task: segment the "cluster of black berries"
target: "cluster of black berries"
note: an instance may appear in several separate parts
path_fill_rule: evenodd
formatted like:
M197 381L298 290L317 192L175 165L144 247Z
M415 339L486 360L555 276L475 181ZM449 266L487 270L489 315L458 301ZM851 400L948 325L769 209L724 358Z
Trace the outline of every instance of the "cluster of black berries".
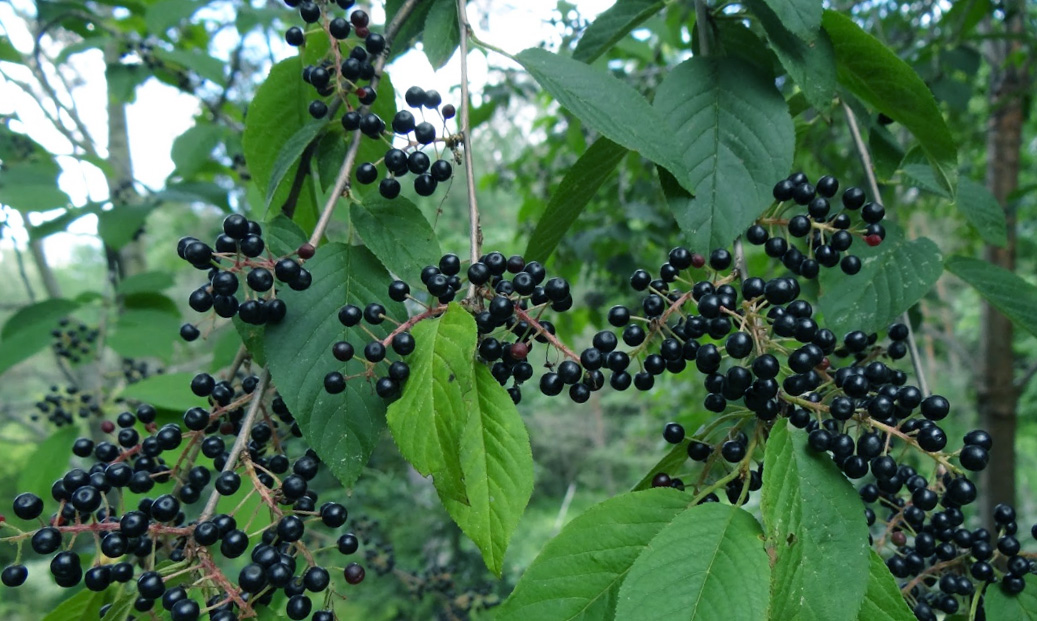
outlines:
M59 427L73 422L75 416L86 418L92 415L100 415L102 411L93 394L86 392L82 392L75 386L60 387L56 385L51 385L48 394L35 404L36 411L30 415L31 420L36 421L43 417Z
M745 239L752 244L763 246L768 256L778 259L793 273L808 278L816 278L821 267L831 268L837 265L848 275L859 273L862 264L859 257L848 253L856 235L870 246L878 246L885 237L885 230L881 223L886 212L880 204L866 201L865 193L858 187L849 187L841 194L841 209L832 205L839 188L839 181L830 175L819 178L815 187L803 173L796 173L774 185L773 195L778 203L746 230ZM805 207L807 212L793 215L790 211L798 207ZM804 247L796 247L794 239L804 239Z
M50 332L53 339L51 346L56 355L68 360L71 364L77 364L90 356L94 350L94 345L99 335L99 331L78 321L74 321L66 317L59 320L58 327Z
M239 317L243 322L256 325L279 322L284 319L287 309L284 301L276 297L275 280L286 284L293 290L305 290L312 282L311 274L290 256L275 258L266 251L260 224L234 213L223 221L223 233L216 238L215 249L193 237L184 237L179 240L177 250L179 256L197 269L208 271L208 282L194 291L189 298L189 306L198 313L213 310L216 315L225 318ZM180 334L184 340L193 341L201 334L194 324L186 323L181 327ZM245 282L252 293L242 302L235 295L239 288L239 275L245 275ZM296 255L303 260L311 258L316 250L308 242L297 250ZM233 263L221 270L224 261Z
M154 365L145 360L137 360L133 358L123 358L121 362L121 371L127 384L132 384L143 380L154 375L159 375L164 373L164 367Z
M453 150L459 138L450 134L437 139L436 126L424 119L424 110L435 111L445 128L445 121L454 117L456 112L454 105L441 105L442 101L438 92L414 86L405 91L405 99L409 106L418 110L421 117L420 121L409 110L399 110L391 122L392 134L406 138L402 148L390 147L381 162L388 173L379 183L379 192L384 198L391 199L399 195L401 188L398 178L414 173L414 191L421 196L431 196L440 183L450 179L453 171L451 163L446 159L437 158L434 162L425 150L426 146L442 141L447 150ZM385 130L384 123L377 129L373 121L368 122L356 112L347 112L342 119L343 126L348 130L361 129L367 136L380 137ZM364 185L374 183L379 177L377 163L360 163L356 171L357 180Z
M57 585L68 588L83 583L89 590L102 591L114 583L136 582L135 612L150 612L158 602L177 621L193 621L205 614L213 621L229 621L254 614L256 607L269 605L279 591L287 595L286 615L291 619L333 620L330 610L313 611L313 596L326 602L332 574L318 563L302 539L318 523L335 530L347 523L347 508L333 501L317 505L318 494L308 486L318 473L321 462L310 449L292 461L285 452L285 442L300 433L280 396L262 408L264 415L248 429L243 429L238 390L201 372L190 384L194 393L209 397L213 412L194 407L184 414L184 427L175 423L156 426L157 411L146 403L101 424L101 432L115 435L112 441L75 440L71 452L90 465L68 471L50 488L58 510L43 521L45 501L30 492L17 495L12 510L20 520L39 521L38 528L24 531L7 521L0 524L17 532L8 542L28 541L35 554L51 556L50 571ZM237 470L252 478L274 519L258 542L250 543L247 522L240 525L234 515L195 509L196 517L188 517L211 483L210 499L237 493L242 479ZM156 563L162 560L188 561L200 580L177 581ZM249 441L236 469L228 468L229 453L224 437L247 434ZM18 560L4 569L0 578L7 587L21 586L28 577L27 567ZM251 550L250 560L234 578L220 569L217 558L236 559ZM88 568L82 564L83 542L99 540L99 558ZM122 492L146 494L166 485L164 493L142 499L136 508L123 506ZM352 533L339 536L337 548L342 555L353 555L360 545ZM202 607L189 596L189 590L206 586L220 591ZM343 576L350 585L364 580L363 566L354 562L344 567ZM248 375L240 381L240 392L252 398L259 379ZM167 462L163 457L185 445L181 455ZM197 462L212 459L212 467Z

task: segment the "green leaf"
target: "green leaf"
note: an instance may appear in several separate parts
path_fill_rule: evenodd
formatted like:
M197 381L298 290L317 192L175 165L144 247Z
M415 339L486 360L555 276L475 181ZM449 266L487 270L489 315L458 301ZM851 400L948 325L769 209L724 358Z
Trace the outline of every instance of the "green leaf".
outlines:
M11 44L9 39L6 34L4 35L0 35L0 61L5 61L17 63L21 63L21 56L17 49Z
M239 342L244 345L256 364L262 365L266 365L265 344L266 329L264 325L260 325L248 324L241 320L239 316L235 316L232 320L233 326L239 337Z
M646 20L664 7L665 3L660 0L617 0L611 7L599 15L583 33L573 53L573 59L585 63L591 63Z
M439 319L420 321L411 331L417 344L414 352L408 358L411 370L400 399L390 405L387 412L388 426L401 453L421 475L433 477L436 489L442 495L464 504L469 503L462 475L460 452L461 438L476 396L473 361L477 343L476 323L470 314L454 302Z
M422 41L423 50L434 70L442 68L450 59L460 44L460 33L456 0L433 0L432 4L425 19Z
M174 282L172 275L168 272L151 271L130 275L119 283L115 291L121 295L129 295L138 293L153 292L161 291L173 286Z
M302 64L300 57L292 57L274 65L268 77L263 82L250 104L242 143L245 157L254 183L263 195L273 179L275 165L285 143L312 120L307 111L308 104L312 99L311 88L300 79ZM304 183L297 200L294 218L303 231L311 231L317 221L318 213L315 197L310 183ZM282 183L267 204L274 205L273 212L278 213L288 196L290 186ZM288 177L295 176L296 164L283 174Z
M1007 241L1005 213L997 200L985 186L966 177L961 177L959 181L955 204L956 208L979 233L985 243L999 247L1004 247Z
M265 197L266 204L268 209L273 198L289 170L296 169L304 152L318 137L327 125L327 119L312 120L297 130L282 146L274 162Z
M770 620L823 621L856 620L865 594L869 570L868 549L868 532L862 504L857 493L827 454L819 454L807 448L805 432L788 428L786 419L775 423L766 447L761 507L772 564Z
M870 563L867 589L857 618L869 621L915 621L916 617L908 607L898 587L894 578L880 556L871 548L870 553Z
M763 0L788 31L807 43L811 43L818 38L822 20L823 3L819 0Z
M987 619L996 620L1033 621L1037 620L1037 576L1029 574L1025 576L1026 588L1018 595L1009 595L996 585L990 585L986 588L984 598L984 606Z
M190 389L191 382L195 374L191 372L184 372L155 375L150 376L140 381L126 386L119 395L124 398L150 404L156 408L181 412L196 406L207 407L206 399L196 396Z
M669 449L669 450L643 478L635 485L631 491L638 491L648 489L652 487L651 482L655 475L660 472L675 475L678 469L682 467L688 460L688 455L687 451L689 442L686 438L685 440Z
M155 47L151 50L155 57L174 69L178 67L192 71L200 77L208 80L217 84L224 84L224 61L215 58L197 49L191 50L177 49L167 50L159 47Z
M831 10L825 10L822 22L834 47L839 81L859 98L901 124L915 136L937 174L941 186L953 195L957 184L957 147L932 94L915 71L882 43L863 30L849 17Z
M621 584L640 554L645 552L653 538L689 506L689 496L672 489L653 489L619 495L592 507L566 525L558 535L548 543L525 572L509 597L498 611L495 621L527 621L533 619L565 619L569 621L597 621L614 619Z
M155 35L164 36L168 29L191 17L200 6L192 0L161 0L147 7L145 22L150 33Z
M135 99L135 91L138 86L152 76L141 64L129 64L111 63L106 66L105 76L108 88L108 96L110 100L125 103L133 103Z
M78 308L79 304L69 300L57 298L47 300L24 307L9 318L0 332L0 374L46 347L52 342L51 331L57 327L58 321Z
M176 173L182 178L187 178L195 175L210 161L212 153L221 142L224 136L224 131L222 127L208 122L199 122L190 128L175 139L172 146L171 157L176 167Z
M179 315L162 310L148 309L127 309L118 317L113 330L108 336L106 344L121 355L129 358L152 357L160 358L167 362L171 360L173 352L173 343L181 324Z
M946 199L951 199L952 195L941 183L932 167L928 163L926 156L917 146L907 151L898 169L907 179L904 185L912 185Z
M76 425L69 425L56 430L37 446L30 459L34 467L21 469L17 482L17 488L19 492L32 492L43 498L49 498L51 485L67 472L71 447L81 432Z
M666 142L681 146L683 167L696 196L688 201L673 200L670 205L690 247L705 250L729 245L772 200L771 193L774 181L784 177L791 165L795 140L793 123L784 100L771 81L743 61L733 58L700 58L686 61L670 71L657 91L654 106L660 117L666 118L673 132Z
M985 261L962 256L951 256L946 262L946 269L975 288L982 297L1017 325L1037 337L1037 287L1010 271Z
M776 13L775 4L793 11L795 3L790 3L783 0L755 0L749 4L760 21L775 54L788 74L803 92L809 102L816 110L824 111L831 107L837 82L833 48L827 33L819 29L821 2L805 2L817 6L817 22L813 25L808 38L794 31L789 22Z
M348 375L361 373L365 369L358 359L342 365L331 356L331 345L347 336L359 349L371 338L357 329L349 335L337 319L338 309L348 302L362 307L376 299L386 306L388 315L398 322L407 317L402 305L385 299L385 292L391 280L385 269L366 248L333 243L320 247L306 266L312 275L312 285L303 292L286 290L278 294L286 301L288 316L281 323L267 326L264 348L267 354L267 363L275 384L299 425L304 437L343 485L351 486L362 471L385 425L385 402L374 393L373 386L362 378L349 379L345 393L332 395L324 390L323 379L328 372L338 369ZM386 324L368 327L376 338L384 338L388 332Z
M471 400L471 410L460 440L460 460L469 504L462 503L440 494L440 498L448 512L461 529L480 548L485 565L499 578L502 574L504 556L512 535L531 495L533 487L533 462L527 430L509 394L495 379L486 365L475 363L474 368L474 393Z
M391 272L403 278L413 278L419 274L424 266L437 263L442 254L438 240L432 228L419 208L404 197L388 200L378 197L367 197L362 203L352 203L349 209L350 219L363 242Z
M98 214L100 205L96 204L91 204L77 209L63 209L61 214L36 226L27 225L29 236L31 240L39 240L53 234L66 231L71 224L73 222L84 216L91 214Z
M106 602L106 592L95 592L84 588L64 601L42 618L42 621L98 621L100 609Z
M397 34L389 51L389 60L391 61L397 56L411 49L421 35L424 27L426 18L434 2L423 1L418 3L416 7L411 7L411 14L404 20L400 29ZM406 0L386 0L385 5L386 23L391 22L402 7L407 4Z
M133 240L135 236L155 207L148 205L114 205L110 210L98 212L98 233L104 242L114 250L120 249Z
M872 248L857 241L851 251L862 259L862 268L858 274L851 276L827 270L819 278L822 293L819 297L819 306L830 328L838 334L858 329L867 332L878 331L916 303L926 294L942 273L940 249L928 238L905 240L899 226L889 222L886 226L887 236L879 246Z
M524 256L529 260L546 261L569 229L577 220L585 207L601 186L611 175L628 150L601 136L586 150L569 170L554 191L528 242Z
M279 214L274 219L263 225L264 229L264 237L267 247L274 255L279 256L294 253L303 243L307 242L307 237L300 227L292 220L283 215Z
M660 131L668 126L664 116L650 105L644 97L627 84L609 74L574 60L536 48L529 48L519 53L515 58L545 90L586 125L619 145L638 152L643 156L669 170L681 184L691 191L694 187L687 181L677 141L660 139Z
M16 162L5 163L0 179L0 203L23 212L42 211L68 206L71 201L68 196L58 187L57 174L50 163Z
M199 202L210 204L219 207L229 214L231 211L227 197L227 191L216 184L211 182L182 182L167 185L166 189L151 195L159 201L171 201L188 203Z
M724 619L755 621L767 619L769 568L760 525L748 512L730 505L709 503L685 510L657 534L633 564L620 589L615 616L616 621L640 621L646 619L710 619L722 614ZM731 585L739 585L737 602L731 599Z

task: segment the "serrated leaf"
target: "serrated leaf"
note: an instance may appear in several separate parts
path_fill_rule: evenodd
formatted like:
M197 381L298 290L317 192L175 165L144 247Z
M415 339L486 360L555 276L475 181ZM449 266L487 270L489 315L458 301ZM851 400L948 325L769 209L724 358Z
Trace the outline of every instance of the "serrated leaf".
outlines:
M30 458L34 467L22 469L17 478L17 491L22 492L31 492L45 499L49 498L51 486L55 480L59 479L67 472L71 447L81 432L76 425L69 425L56 430L38 445Z
M611 175L628 150L601 136L583 153L551 194L549 202L531 235L524 254L527 260L546 261L569 229L577 220L585 207L601 186Z
M133 240L135 236L144 224L154 207L149 205L115 205L112 209L98 212L98 233L106 245L116 250L120 249Z
M616 621L640 621L646 619L710 619L722 614L724 619L755 621L767 619L769 568L760 525L748 512L730 505L709 503L685 510L655 536L633 564L620 589L615 616ZM731 599L731 587L738 584L738 601Z
M870 553L870 562L867 589L857 618L868 621L915 621L916 617L908 607L898 587L894 578L880 556L871 548Z
M499 578L502 573L504 556L513 533L531 495L533 486L533 462L527 430L510 396L492 375L488 366L476 363L474 367L474 392L466 425L460 439L460 461L468 505L439 494L448 512L461 529L480 549L485 565Z
M839 81L859 98L901 124L915 136L937 174L940 184L953 195L957 184L957 147L932 94L914 70L883 44L858 26L851 18L831 10L825 10L822 21L834 48Z
M51 331L57 327L58 321L78 308L79 304L70 300L55 298L27 306L19 310L6 321L0 333L0 373L31 356L50 344L52 339Z
M987 620L1037 621L1037 576L1029 574L1024 577L1026 585L1021 593L1014 595L1008 595L996 584L988 585L985 591L984 600L984 606Z
M422 44L423 50L434 70L442 68L452 57L460 42L460 32L456 0L433 0L432 4L425 19L424 29L422 35Z
M695 190L695 196L687 201L669 200L670 207L690 246L702 251L729 245L772 200L771 193L774 181L788 175L795 141L794 127L785 102L773 83L745 62L734 58L711 58L699 57L685 61L669 72L657 92L654 105L659 115L667 120L673 132L666 142L681 146L683 166L690 184Z
M126 386L120 394L121 397L149 404L160 409L176 411L183 411L196 406L207 407L206 399L196 396L190 389L191 382L195 374L190 372L154 375L150 376L140 381Z
M653 489L619 495L594 506L567 524L557 536L548 543L525 572L509 597L498 611L495 621L526 621L532 619L564 619L568 621L596 621L613 619L621 585L639 555L645 551L651 540L688 506L690 497L672 489Z
M109 334L106 343L110 347L124 357L131 358L157 357L169 362L173 353L173 344L181 324L179 315L162 310L148 309L126 309L116 320L113 331Z
M819 0L763 0L788 31L808 43L814 41L818 36L822 21L823 3Z
M907 178L905 185L912 185L946 199L952 198L951 194L941 183L933 169L929 164L925 155L920 148L916 147L909 150L905 155L899 167L899 171Z
M182 178L187 178L196 174L210 161L212 153L224 137L224 130L221 126L206 122L200 122L191 127L175 139L172 146L171 157L176 167L175 173Z
M332 370L341 370L347 375L360 373L364 368L356 359L343 366L331 356L331 344L346 337L360 349L371 338L357 328L347 333L336 317L339 308L348 302L362 307L373 301L383 302L389 316L399 322L407 317L402 305L386 299L385 292L391 280L385 269L366 248L331 242L320 247L306 265L312 276L311 286L303 291L284 290L278 294L287 304L287 317L281 323L267 326L264 347L273 381L299 425L304 437L343 485L351 486L362 471L385 425L385 402L374 393L372 384L359 377L348 381L345 393L329 395L322 386L325 375ZM387 325L368 326L375 338L384 338L388 332Z
M764 29L773 51L790 77L801 89L809 102L816 110L825 111L831 106L836 90L836 68L832 44L826 32L820 30L821 2L807 2L816 7L816 20L806 37L794 29L791 23L776 13L775 5L786 7L788 11L794 10L794 4L781 0L756 0L749 3Z
M813 452L807 447L805 431L788 428L786 419L780 419L773 428L766 447L761 507L772 563L770 620L823 621L856 620L865 594L869 570L868 533L862 504L857 493L828 455Z
M685 188L692 192L695 188L687 180L677 141L659 139L661 129L668 127L665 117L650 105L644 97L630 86L609 74L574 60L536 48L529 48L519 53L515 58L545 90L586 125L619 145L638 152L643 156L669 170Z
M591 63L647 19L661 10L665 3L660 0L618 0L610 8L600 14L583 33L573 53L573 59L585 63Z
M850 251L862 259L862 268L858 274L848 277L839 270L827 270L820 275L821 293L818 304L830 329L839 335L852 330L878 331L917 302L926 294L942 273L942 260L939 248L928 238L906 240L898 226L887 222L885 240L877 247L869 248L857 240Z
M283 143L275 159L268 183L265 198L266 205L269 209L272 200L289 170L297 169L304 151L316 140L322 131L327 125L327 119L312 120L298 129L290 138Z
M1037 337L1037 287L1023 279L1014 273L985 261L962 256L954 256L947 259L945 266L948 270L975 288L982 297L1017 325Z
M349 210L351 222L365 244L391 272L404 279L417 277L425 265L437 264L442 254L438 240L432 228L419 208L404 197L388 200L378 197L366 197L363 203L351 203Z
M460 453L461 438L476 397L475 393L473 360L477 342L477 328L471 314L453 302L440 318L420 322L411 330L416 342L416 349L408 358L411 370L400 399L390 405L387 412L387 422L402 455L423 476L432 476L438 493L455 501L468 504L467 494L462 476Z
M963 176L959 181L955 204L956 208L979 233L985 243L998 247L1004 247L1007 242L1005 212L991 192L984 185Z

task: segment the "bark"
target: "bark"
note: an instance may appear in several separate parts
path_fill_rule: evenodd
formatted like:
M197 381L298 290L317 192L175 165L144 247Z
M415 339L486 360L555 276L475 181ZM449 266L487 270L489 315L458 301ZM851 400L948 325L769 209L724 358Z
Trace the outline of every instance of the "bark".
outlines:
M1029 84L1026 68L1015 65L1010 59L1021 47L1026 8L1024 0L1005 3L1006 15L1003 23L1005 38L992 40L988 52L993 71L990 95L990 115L987 132L987 158L986 185L1005 210L1008 240L1003 249L989 245L984 248L984 258L997 266L1014 272L1016 255L1016 214L1009 200L1018 185L1021 141L1024 119L1024 100ZM1016 432L1019 391L1014 384L1013 323L984 301L982 309L977 405L981 426L991 432L993 443L990 463L982 475L980 507L984 524L993 525L992 508L999 502L1016 503L1016 452L1014 442Z

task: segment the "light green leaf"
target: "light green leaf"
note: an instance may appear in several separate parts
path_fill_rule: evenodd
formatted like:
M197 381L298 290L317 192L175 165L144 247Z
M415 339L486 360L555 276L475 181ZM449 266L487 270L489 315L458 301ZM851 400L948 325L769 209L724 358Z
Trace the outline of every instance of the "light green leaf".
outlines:
M31 492L45 499L49 499L51 485L67 472L72 445L81 433L76 425L69 425L56 430L38 445L30 458L33 467L21 469L17 479L17 491L22 492Z
M687 451L689 440L685 439L680 443L671 447L669 450L643 478L633 487L632 491L638 491L652 488L651 481L657 473L665 473L671 476L675 476L677 472L689 459Z
M179 315L162 310L146 309L127 309L118 317L113 330L109 335L106 344L124 357L133 358L158 357L169 363L173 353L173 344L181 323Z
M216 184L211 182L182 182L167 185L166 189L156 193L152 196L159 201L168 201L189 203L198 202L206 203L219 207L225 212L230 213L231 211L227 197L227 191Z
M84 588L64 601L42 618L42 621L98 621L100 608L106 603L106 592L95 592Z
M821 0L763 0L788 31L808 43L812 43L818 36L822 21L822 14L823 4Z
M153 292L161 291L173 286L174 282L172 275L168 272L150 271L129 276L119 283L116 290L119 295L129 295L138 293Z
M129 64L111 63L106 66L105 74L109 100L125 103L134 103L136 88L151 76L150 72L145 70L142 64Z
M460 440L460 461L469 504L464 504L440 494L440 498L448 512L461 529L480 549L486 566L499 578L502 573L504 556L512 535L531 495L533 486L533 461L527 431L510 396L492 375L489 368L482 364L474 364L474 391L467 423Z
M670 207L690 246L701 251L729 245L772 201L771 191L775 180L785 177L791 165L795 140L793 124L785 102L770 80L759 74L751 65L734 58L700 58L687 60L669 72L657 92L654 105L659 116L666 119L673 132L666 142L681 146L683 167L696 194L691 200L670 200Z
M106 245L115 250L120 249L132 241L134 237L144 224L154 207L149 205L114 205L110 210L97 212L98 222L98 233Z
M95 203L79 208L62 210L62 214L43 222L36 226L28 225L29 238L32 240L42 239L53 234L66 231L71 223L86 215L99 213L100 209L100 205Z
M161 0L147 7L145 22L149 32L155 35L164 36L168 29L191 17L198 8L198 4L192 0Z
M416 278L424 266L437 263L442 253L434 231L418 207L404 197L388 200L378 197L368 197L361 203L350 204L350 218L357 232L366 245L391 272L404 279Z
M568 621L600 621L614 618L621 585L639 555L646 551L652 539L688 507L690 497L673 489L665 488L621 494L592 507L566 525L558 535L548 543L522 576L515 589L497 613L496 621L527 621L533 619L564 619Z
M787 420L781 419L774 425L766 447L761 507L772 564L770 620L807 621L856 621L865 593L869 568L868 535L863 506L857 493L827 454L814 453L807 447L805 431L787 428Z
M304 437L343 485L351 486L363 469L385 425L385 402L374 393L373 386L362 378L350 379L344 393L332 395L324 391L323 380L328 371L339 370L348 375L361 373L364 368L358 359L342 365L331 356L331 344L346 337L360 350L371 337L356 329L348 333L337 319L338 309L348 302L363 307L376 299L384 304L390 317L397 321L404 321L406 314L401 304L387 300L385 294L391 278L375 257L366 248L332 243L321 246L305 267L312 273L312 285L304 291L284 290L278 294L286 301L288 316L281 323L267 326L264 349L274 382L299 425ZM376 338L384 338L388 332L387 325L368 326Z
M196 396L190 389L191 382L195 374L190 372L153 375L135 383L127 385L119 395L124 398L150 404L156 408L181 412L196 406L207 407L206 399Z
M586 150L569 170L551 195L549 202L531 235L524 254L527 260L546 261L569 229L577 220L585 207L601 186L611 175L628 150L601 136Z
M43 163L21 162L15 161L6 164L0 176L0 203L23 212L42 211L68 206L71 201L68 196L58 187L57 174L50 162Z
M975 288L982 297L1017 325L1037 337L1037 286L1026 281L1014 273L985 261L962 256L952 256L946 262L946 269Z
M971 179L962 177L959 181L955 204L956 208L979 233L985 243L999 247L1004 247L1007 242L1005 212L1000 205L997 200L985 186Z
M160 47L154 47L152 52L156 58L173 67L179 66L195 73L200 77L218 84L224 84L224 62L197 49L191 50L177 49L167 50Z
M709 619L721 617L726 620L761 621L767 619L770 570L760 525L749 513L737 507L715 503L709 503L684 510L655 536L633 564L620 589L615 616L616 621ZM731 598L731 587L738 584L738 598Z
M1028 573L1025 577L1026 588L1018 595L1008 595L997 585L992 584L986 587L984 604L987 620L1037 621L1037 576Z
M826 270L820 275L821 292L819 306L829 327L838 334L858 329L867 332L878 331L917 302L926 294L942 273L941 255L937 245L925 237L906 241L900 228L892 223L886 223L886 239L878 246L871 248L856 240L851 251L862 259L862 268L858 274L848 277L839 270Z
M688 181L677 140L660 140L660 130L668 126L664 116L650 105L644 97L630 86L609 74L574 60L535 47L519 52L516 59L545 90L586 125L619 145L638 152L643 156L669 170L686 189L693 190L693 185Z
M573 59L586 63L591 63L647 19L661 10L665 3L660 0L617 0L611 7L599 15L583 33L573 53Z
M808 0L805 4L809 4L816 8L816 20L806 37L795 31L789 21L776 14L775 4L793 11L795 3L790 3L783 0L754 0L750 4L764 29L773 51L791 78L800 88L812 106L822 112L830 109L835 93L837 81L833 47L827 33L820 29L821 3Z
M297 169L302 155L310 144L316 140L327 124L326 118L318 120L312 120L297 130L281 147L274 162L265 197L266 204L269 209L273 198L289 170Z
M442 68L452 57L460 42L460 33L456 0L432 0L431 6L425 19L425 24L422 36L422 42L423 50L434 70Z
M477 342L476 324L470 313L454 302L440 318L420 322L411 330L416 342L416 350L407 358L412 372L405 383L401 398L390 405L387 412L387 423L401 453L421 475L433 477L436 489L443 496L464 504L469 503L462 474L460 455L461 438L476 398L473 361Z
M21 61L21 56L17 49L12 45L9 39L6 35L0 35L0 61L5 61L17 63Z
M870 553L870 565L867 589L857 618L868 621L915 621L916 617L908 607L898 587L894 578L880 556L871 548Z
M859 98L901 124L915 136L937 174L941 186L954 195L957 183L957 148L932 94L914 70L883 44L858 26L850 17L831 10L825 10L822 22L834 47L839 81Z
M24 307L9 318L0 332L0 374L46 347L52 342L51 331L58 327L58 321L78 308L79 304L69 300L57 298L44 301Z
M201 122L196 124L175 139L172 148L171 157L176 167L176 173L182 178L188 178L199 172L210 160L212 153L220 143L224 136L224 130L221 126L207 122Z

